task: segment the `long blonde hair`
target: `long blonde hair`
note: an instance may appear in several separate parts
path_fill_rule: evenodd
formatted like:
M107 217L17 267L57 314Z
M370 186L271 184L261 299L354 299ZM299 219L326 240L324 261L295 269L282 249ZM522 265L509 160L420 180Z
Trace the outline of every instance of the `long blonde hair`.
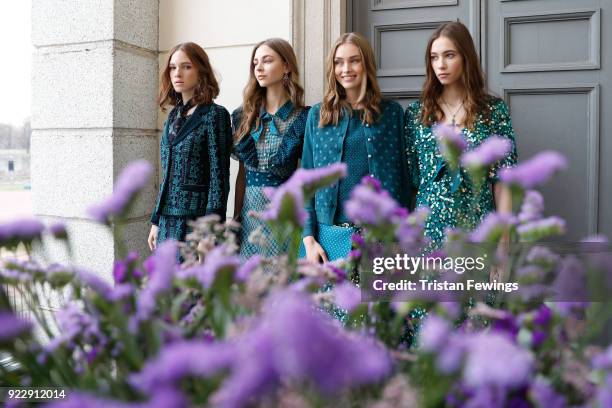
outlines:
M374 53L368 40L360 34L356 33L345 33L338 38L331 48L326 60L326 88L320 112L319 126L322 127L330 124L337 125L345 109L350 111L350 105L346 98L346 94L345 90L337 81L335 75L335 67L334 60L337 49L340 45L348 43L355 45L359 50L364 68L366 74L362 81L361 90L358 101L363 106L362 121L366 123L371 124L375 122L380 111L380 104L382 99L376 76L376 67Z
M253 126L259 127L259 112L266 96L266 88L260 86L254 74L254 66L253 62L257 49L263 45L267 46L274 50L288 66L289 72L288 74L289 80L283 82L286 91L291 101L295 107L304 107L304 91L299 82L299 71L296 56L292 47L288 42L280 38L271 38L260 42L253 48L249 65L249 78L243 92L242 115L239 127L234 136L235 140L239 139L250 131Z

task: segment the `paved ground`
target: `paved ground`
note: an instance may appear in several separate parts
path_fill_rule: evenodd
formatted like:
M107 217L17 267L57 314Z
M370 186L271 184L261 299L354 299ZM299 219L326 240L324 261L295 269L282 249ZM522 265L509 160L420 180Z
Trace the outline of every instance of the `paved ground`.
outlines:
M33 215L32 200L32 194L31 190L4 191L0 190L0 222L8 221L17 217L28 217Z

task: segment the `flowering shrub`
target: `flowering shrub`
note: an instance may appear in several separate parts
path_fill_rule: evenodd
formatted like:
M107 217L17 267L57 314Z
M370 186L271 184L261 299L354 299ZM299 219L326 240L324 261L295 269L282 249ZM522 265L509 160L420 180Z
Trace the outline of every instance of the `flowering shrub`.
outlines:
M498 252L492 264L505 263L524 289L518 297L498 297L485 303L475 298L418 298L407 301L361 302L363 292L356 285L367 271L367 261L392 244L407 254L421 255L430 242L422 235L428 209L421 208L410 213L391 198L375 179L365 178L346 204L346 212L364 231L353 237L353 249L346 260L316 266L297 258L300 230L305 220L304 204L318 189L345 176L346 168L342 163L318 170L298 170L285 185L267 192L271 205L259 216L269 222L278 240L291 242L289 253L276 258L255 257L243 262L238 256L233 222L220 224L214 215L196 220L186 243L166 241L146 260L127 250L113 265L113 284L82 268L56 264L44 265L35 260L5 259L0 267L0 384L9 387L63 387L68 398L49 404L54 407L178 407L206 405L224 407L263 406L479 407L514 406L556 407L573 406L612 406L612 346L605 348L599 334L611 320L609 307L585 301L592 287L610 289L611 282L592 282L590 270L609 271L612 261L605 252L584 262L575 256L556 253L538 241L565 232L565 223L557 217L543 218L543 197L533 189L566 166L564 157L549 151L501 174L501 180L512 186L515 200L523 201L517 215L490 213L474 231L449 230L449 246L428 256L467 252L474 241L496 247L504 233L530 244L520 254ZM119 233L128 209L151 173L150 165L140 161L126 168L112 196L89 211L93 218ZM465 166L472 178L486 173L486 168L504 156L510 146L496 138L472 152L450 129L443 129L439 138L450 164ZM47 227L35 220L22 220L0 225L0 247L14 249L22 242L29 251L46 234L69 244L66 229L58 224ZM4 288L12 286L29 306L28 318L18 316ZM50 289L65 294L69 301L53 314L44 311L51 303L47 297ZM541 283L552 278L559 302L544 302L550 289ZM343 324L326 312L334 307L348 317ZM422 321L414 317L413 311L420 308L428 313ZM418 343L409 343L406 334L418 332ZM176 265L176 250L180 250L185 263ZM586 318L590 327L579 329Z

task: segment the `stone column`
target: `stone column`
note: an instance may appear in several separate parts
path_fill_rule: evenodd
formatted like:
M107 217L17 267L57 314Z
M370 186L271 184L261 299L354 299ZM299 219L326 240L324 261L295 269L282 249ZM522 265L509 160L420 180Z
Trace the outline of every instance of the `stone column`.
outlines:
M34 213L42 218L66 223L73 242L75 263L92 269L110 279L113 261L117 255L117 243L106 229L88 220L85 213L87 207L112 193L113 185L123 167L131 161L143 158L149 160L158 169L158 139L156 97L158 85L158 0L32 0L32 39L35 49L33 61L32 134L32 185ZM154 176L130 214L126 233L128 247L138 250L143 255L147 255L148 216L154 201L158 176ZM58 248L51 248L52 257L66 257Z
M331 46L340 35L346 31L346 20L347 0L292 0L292 43L297 55L304 84L306 104L311 105L321 101L324 93L325 77L325 60Z

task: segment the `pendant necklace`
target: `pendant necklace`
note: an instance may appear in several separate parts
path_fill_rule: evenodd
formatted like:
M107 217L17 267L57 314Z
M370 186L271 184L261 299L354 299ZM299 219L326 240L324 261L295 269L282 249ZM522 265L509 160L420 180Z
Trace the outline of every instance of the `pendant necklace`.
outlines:
M456 121L455 119L457 114L462 107L463 107L465 99L459 105L459 106L452 115L451 120L452 127L453 126L457 126ZM449 111L450 113L452 110L450 106L443 97L442 99L443 103L445 104Z

